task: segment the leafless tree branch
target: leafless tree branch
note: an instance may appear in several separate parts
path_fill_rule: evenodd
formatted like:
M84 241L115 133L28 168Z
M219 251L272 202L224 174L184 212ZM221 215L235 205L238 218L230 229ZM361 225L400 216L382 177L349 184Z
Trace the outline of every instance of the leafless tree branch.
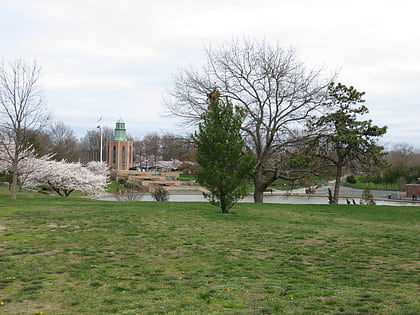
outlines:
M279 148L289 146L293 130L302 128L309 117L316 114L324 105L326 90L334 75L327 78L322 78L322 69L315 69L307 70L304 65L300 62L294 49L284 49L279 45L270 45L265 42L258 42L245 39L241 41L235 40L223 44L217 48L210 47L206 48L207 62L200 71L192 70L181 70L178 75L174 77L175 85L171 93L172 101L165 104L168 111L173 115L181 118L190 124L196 124L200 119L201 113L206 110L207 93L214 88L218 89L222 95L229 97L233 103L243 108L247 114L242 127L248 150L252 151L257 161L257 165L253 174L255 187L258 195L254 196L256 201L262 201L262 192L273 180L275 176L264 179L264 173L268 165L274 166L270 174L279 174L279 170L275 170L276 165L270 162Z
M48 123L51 117L51 113L44 102L39 84L38 85L41 73L40 67L35 62L31 65L27 65L22 59L9 64L2 63L0 66L0 147L7 152L12 163L13 180L11 190L11 198L16 200L16 189L18 174L18 162L22 158L22 154L29 146L29 137L41 131Z

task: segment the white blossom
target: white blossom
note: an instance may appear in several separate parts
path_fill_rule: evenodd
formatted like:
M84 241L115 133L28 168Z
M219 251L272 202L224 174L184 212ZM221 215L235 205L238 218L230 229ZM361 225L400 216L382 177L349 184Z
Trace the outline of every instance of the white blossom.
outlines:
M107 176L94 173L80 163L67 163L65 160L59 161L48 160L50 161L43 161L44 164L34 176L34 180L40 184L45 183L49 185L52 189L60 195L68 196L72 192L76 190L87 193L94 194L103 191L107 183Z
M87 163L86 166L90 171L97 175L103 175L108 177L109 176L111 172L109 167L107 163L105 162L93 161L91 161Z
M159 161L156 163L156 167L164 169L170 169L168 170L176 169L182 164L180 161L175 159L176 160L164 161Z
M56 192L60 195L68 196L72 192L76 190L91 194L95 194L104 190L107 183L107 179L110 172L105 163L97 162L88 163L89 167L85 167L80 163L69 163L64 160L60 161L51 160L52 155L45 155L37 158L31 147L22 153L18 165L18 182L21 187L35 187L41 184L47 184ZM12 168L12 161L9 154L13 151L13 146L10 144L10 150L0 150L0 172L10 172Z

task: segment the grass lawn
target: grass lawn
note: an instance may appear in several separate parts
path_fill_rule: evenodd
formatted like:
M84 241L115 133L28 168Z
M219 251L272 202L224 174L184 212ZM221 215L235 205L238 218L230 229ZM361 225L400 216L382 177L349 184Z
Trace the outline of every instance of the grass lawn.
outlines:
M419 226L420 208L383 206L239 204L232 209L232 214L223 215L207 203L103 202L70 197L66 198L27 193L18 194L18 201L12 202L5 188L0 188L0 314L260 314L419 314Z
M394 184L377 184L370 182L358 182L354 184L351 184L347 182L344 182L343 184L344 186L353 188L358 189L364 189L368 187L373 190L381 190L398 191L399 189L398 185Z
M358 189L364 189L368 187L373 190L384 190L397 191L401 189L400 185L396 183L375 183L371 182L368 175L358 175L354 176L356 180L356 183L350 183L346 181L342 183L344 186L353 188ZM405 185L402 185L404 188L405 190Z

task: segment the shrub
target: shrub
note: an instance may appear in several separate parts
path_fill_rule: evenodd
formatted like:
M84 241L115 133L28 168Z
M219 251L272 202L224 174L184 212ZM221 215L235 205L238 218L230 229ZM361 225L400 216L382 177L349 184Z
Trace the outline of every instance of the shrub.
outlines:
M125 181L122 190L121 188L117 188L116 195L117 200L122 201L140 201L142 198L145 191L144 187L135 182Z
M169 201L169 193L164 187L160 186L155 186L152 192L151 191L151 195L155 201L160 201L162 202Z
M362 197L362 199L366 205L374 205L377 203L374 200L373 194L372 193L369 187L366 187L363 192Z
M332 192L330 188L328 188L328 196L329 204L333 204L333 200L334 202Z
M352 184L356 184L357 181L355 176L353 175L348 175L346 179L347 183Z
M119 177L117 180L118 184L123 186L125 187L127 183L127 179L124 177Z

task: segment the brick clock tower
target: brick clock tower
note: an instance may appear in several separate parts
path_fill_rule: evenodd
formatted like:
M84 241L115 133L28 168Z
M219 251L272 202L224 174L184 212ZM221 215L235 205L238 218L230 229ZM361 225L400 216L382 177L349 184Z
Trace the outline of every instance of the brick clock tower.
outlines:
M120 118L116 123L115 131L114 135L114 139L108 142L108 164L111 169L120 170L127 170L132 167L133 161L133 142L127 140L126 133L125 124Z

